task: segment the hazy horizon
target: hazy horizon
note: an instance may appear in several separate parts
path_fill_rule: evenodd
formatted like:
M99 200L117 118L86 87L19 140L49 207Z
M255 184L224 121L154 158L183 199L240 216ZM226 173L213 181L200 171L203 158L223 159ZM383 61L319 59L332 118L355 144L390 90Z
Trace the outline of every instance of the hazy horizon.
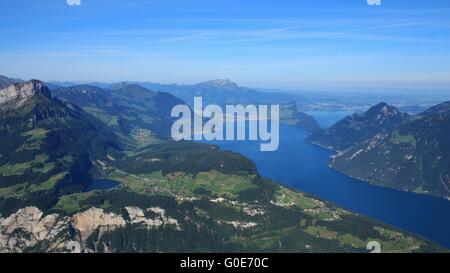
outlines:
M437 87L397 87L393 86L389 87L360 87L356 86L352 87L351 86L341 87L325 87L293 88L271 87L261 86L245 86L231 79L205 79L187 83L183 82L164 82L143 80L141 81L121 80L109 81L98 81L76 80L62 80L62 81L50 79L44 79L35 77L29 78L25 78L18 76L14 76L14 77L4 73L0 73L1 76L18 79L25 81L34 79L63 86L78 85L89 84L87 85L104 84L115 84L124 82L135 83L145 83L167 85L176 85L180 86L187 85L191 85L217 80L229 80L234 83L236 83L239 87L248 88L259 91L266 92L279 92L295 94L302 93L336 93L336 95L344 93L370 93L375 95L378 94L388 94L392 92L406 93L411 92L415 93L419 92L436 93L450 93L450 86L441 88Z
M0 72L9 77L62 81L115 82L123 80L191 84L211 79L228 78L243 86L272 89L297 90L419 89L450 89L450 2L444 0L428 1L382 1L382 6L368 6L365 0L337 1L326 0L238 1L172 0L158 1L104 1L82 0L80 6L69 6L65 0L43 1L2 1L2 8L13 12L5 12L0 20L2 41L0 45Z

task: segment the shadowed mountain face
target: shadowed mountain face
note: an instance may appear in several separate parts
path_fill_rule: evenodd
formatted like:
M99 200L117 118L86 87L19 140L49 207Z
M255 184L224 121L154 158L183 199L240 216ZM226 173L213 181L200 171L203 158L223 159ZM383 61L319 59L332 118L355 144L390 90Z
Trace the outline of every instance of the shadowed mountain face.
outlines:
M347 118L328 129L313 135L308 139L312 142L338 150L345 150L332 159L331 166L336 169L348 175L380 185L414 192L431 194L444 197L450 197L450 139L448 135L450 131L450 102L445 102L429 109L418 115L409 117L400 113L391 107L379 105L373 108L363 115L353 116ZM353 138L349 137L354 134Z
M89 180L87 175L94 159L100 159L106 157L108 149L117 148L112 132L100 122L75 105L54 98L47 87L40 82L34 80L21 84L14 84L0 91L0 184L3 189L2 195L9 193L13 196L38 195L49 190L59 190L63 191L67 188L80 189Z
M341 151L348 149L378 134L388 132L409 118L408 114L399 112L396 108L386 104L387 103L381 103L360 114L355 114L345 118L329 128L313 132L307 140L312 143L328 148Z
M288 103L280 105L280 121L284 123L296 126L307 130L312 132L320 129L319 125L315 118L311 116L306 114L298 109L298 105L293 101Z
M23 81L19 79L8 78L8 77L0 75L0 89L3 89L10 86L11 85L15 83L22 83Z
M442 103L432 107L418 115L420 116L428 116L445 115L449 115L450 113L450 101L449 101Z

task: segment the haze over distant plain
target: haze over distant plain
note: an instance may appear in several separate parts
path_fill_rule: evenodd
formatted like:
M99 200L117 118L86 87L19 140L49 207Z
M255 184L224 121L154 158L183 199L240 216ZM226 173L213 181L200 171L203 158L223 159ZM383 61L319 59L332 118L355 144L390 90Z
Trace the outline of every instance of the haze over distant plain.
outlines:
M314 1L309 0L253 1L221 0L213 1L201 0L107 1L83 0L80 5L68 5L65 0L43 1L1 1L3 13L0 19L0 74L25 79L34 78L63 81L102 81L111 82L125 80L188 84L216 78L229 78L241 85L269 88L302 89L389 88L450 89L450 2L445 0L423 1L382 1L382 6L368 6L365 0L337 1L326 0Z

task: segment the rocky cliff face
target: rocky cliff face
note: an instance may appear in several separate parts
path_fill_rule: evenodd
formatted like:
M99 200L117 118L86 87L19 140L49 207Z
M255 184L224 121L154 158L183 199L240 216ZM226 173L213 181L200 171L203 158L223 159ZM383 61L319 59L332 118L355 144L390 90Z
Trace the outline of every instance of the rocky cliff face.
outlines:
M57 214L51 214L44 217L42 211L35 207L27 207L22 209L21 209L6 218L0 218L0 252L21 252L34 247L39 243L45 241L54 242L47 248L52 249L59 248L61 243L57 238L67 232L67 224L69 219L66 217L61 217Z
M181 230L177 220L166 216L164 209L157 207L143 209L138 207L127 207L123 210L129 215L122 215L110 212L106 212L102 209L93 207L82 212L77 213L71 216L62 216L58 214L51 214L45 215L42 211L35 207L25 207L5 218L0 218L0 253L6 253L11 252L16 253L32 251L33 249L46 252L97 252L98 249L87 246L86 242L89 238L96 243L104 234L129 225L146 229L154 229L165 225L177 230ZM145 212L152 212L154 217L146 216ZM107 250L107 245L102 247Z
M30 81L25 83L16 83L4 89L0 90L0 104L8 103L13 101L16 102L16 105L22 105L27 99L36 95L42 95L46 97L51 98L51 93L49 89L39 81L35 80Z
M92 208L87 211L75 214L72 218L70 222L71 227L76 231L77 242L78 241L83 244L94 231L99 230L99 237L104 233L126 225L125 220L119 215L112 213L106 213L101 209L96 208Z

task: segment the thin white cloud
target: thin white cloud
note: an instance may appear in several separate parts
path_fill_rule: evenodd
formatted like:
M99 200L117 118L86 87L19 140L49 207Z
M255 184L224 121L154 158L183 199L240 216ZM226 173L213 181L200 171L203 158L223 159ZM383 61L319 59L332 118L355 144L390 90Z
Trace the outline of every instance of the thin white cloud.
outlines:
M68 5L71 6L80 6L81 4L81 0L66 0Z

